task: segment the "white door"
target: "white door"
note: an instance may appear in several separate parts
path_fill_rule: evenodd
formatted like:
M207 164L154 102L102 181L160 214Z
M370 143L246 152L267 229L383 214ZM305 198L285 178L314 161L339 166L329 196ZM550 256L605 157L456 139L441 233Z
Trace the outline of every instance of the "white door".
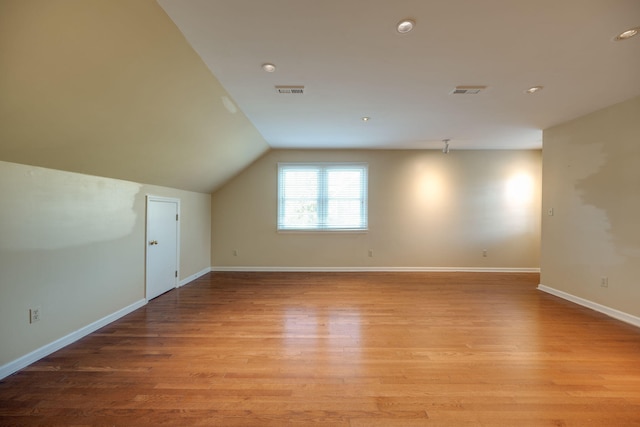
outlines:
M146 297L148 301L176 287L178 282L178 263L179 253L178 249L179 237L179 199L173 199L151 196L147 196L146 277Z

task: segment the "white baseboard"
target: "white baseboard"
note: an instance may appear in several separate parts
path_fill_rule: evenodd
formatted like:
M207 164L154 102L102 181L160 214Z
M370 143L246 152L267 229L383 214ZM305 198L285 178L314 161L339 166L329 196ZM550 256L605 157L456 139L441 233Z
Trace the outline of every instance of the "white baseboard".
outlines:
M254 266L213 266L210 270L214 272L483 272L506 273L540 273L540 268L493 268L471 267L276 267Z
M195 280L212 271L212 267L208 267L195 274L189 276L183 279L178 283L178 287L181 287Z
M78 340L128 314L147 304L146 299L142 299L130 305L90 324L57 340L52 342L0 367L0 380L54 352Z
M640 318L629 314L594 302L544 285L539 284L538 289L542 291L553 295L577 304L586 307L604 314L608 316L640 328Z

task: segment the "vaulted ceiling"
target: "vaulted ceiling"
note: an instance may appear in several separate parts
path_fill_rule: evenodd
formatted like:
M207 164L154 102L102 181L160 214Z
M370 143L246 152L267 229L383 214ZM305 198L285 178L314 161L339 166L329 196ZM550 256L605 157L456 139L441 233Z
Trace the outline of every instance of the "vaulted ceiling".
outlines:
M204 192L212 192L270 148L392 148L441 149L443 139L450 139L452 149L540 149L542 129L640 94L640 37L614 42L616 34L640 25L640 2L636 0L444 0L313 0L1 0L0 5L0 160ZM458 85L481 85L487 88L476 95L451 95ZM276 94L276 85L304 85L304 95ZM394 27L404 17L416 21L414 31L401 35ZM274 63L276 70L270 74L261 69L263 63ZM524 93L528 87L541 85L545 89L533 94Z

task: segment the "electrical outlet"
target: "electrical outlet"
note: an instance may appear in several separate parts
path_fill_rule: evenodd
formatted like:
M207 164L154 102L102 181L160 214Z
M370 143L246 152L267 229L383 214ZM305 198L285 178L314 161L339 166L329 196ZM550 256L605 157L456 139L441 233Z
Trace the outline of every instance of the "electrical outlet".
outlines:
M29 315L30 323L34 323L40 321L41 319L41 308L39 307L34 307L29 310Z
M368 255L369 257L373 257L373 250L371 249L368 250Z
M488 252L487 249L483 249L482 254L483 257L487 257L488 256Z
M601 281L600 283L601 287L607 288L608 286L608 277L604 276L602 278L601 276Z
M233 251L233 256L238 256L238 251L239 250L235 249Z

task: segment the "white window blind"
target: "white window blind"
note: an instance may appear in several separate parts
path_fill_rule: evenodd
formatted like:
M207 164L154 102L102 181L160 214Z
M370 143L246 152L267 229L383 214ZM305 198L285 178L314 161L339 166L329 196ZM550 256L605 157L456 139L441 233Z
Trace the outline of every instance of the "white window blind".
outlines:
M365 163L278 163L278 230L366 230L368 226L367 209L367 178L368 167Z

